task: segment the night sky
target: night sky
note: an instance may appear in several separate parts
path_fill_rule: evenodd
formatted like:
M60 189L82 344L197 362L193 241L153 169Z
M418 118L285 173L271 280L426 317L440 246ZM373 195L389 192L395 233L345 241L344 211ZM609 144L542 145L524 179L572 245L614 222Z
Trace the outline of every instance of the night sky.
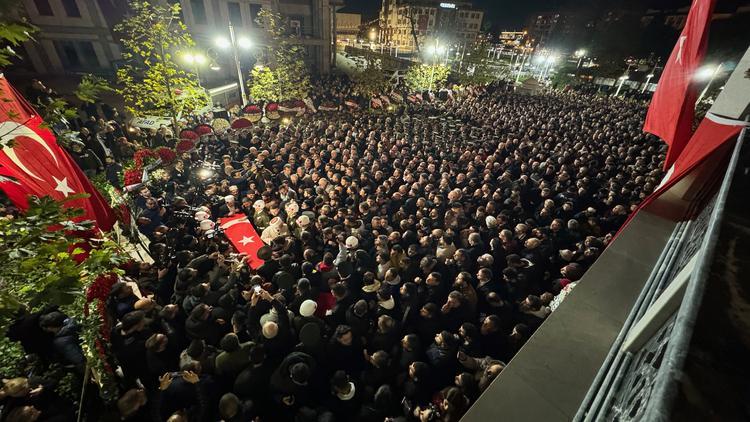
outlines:
M679 7L689 4L691 0L474 0L474 6L485 11L485 19L492 23L492 30L519 30L523 28L529 17L539 12L586 8L605 8L609 9L624 8L662 8ZM377 18L381 3L379 0L344 0L348 11L363 13L363 22ZM728 2L723 0L717 3ZM729 3L735 0L728 0Z

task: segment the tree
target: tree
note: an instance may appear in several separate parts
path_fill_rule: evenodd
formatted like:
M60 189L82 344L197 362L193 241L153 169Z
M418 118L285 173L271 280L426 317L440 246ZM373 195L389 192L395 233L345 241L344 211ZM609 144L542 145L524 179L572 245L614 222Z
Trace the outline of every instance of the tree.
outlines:
M101 366L102 357L92 351L90 345L102 335L97 312L86 312L87 304L92 301L83 293L94 283L104 277L113 277L124 272L117 268L130 259L120 246L105 237L97 243L97 247L87 252L84 260L83 249L76 246L87 241L81 236L92 229L91 222L72 222L83 213L78 208L63 208L63 204L48 197L38 198L30 195L28 208L20 217L9 219L0 219L0 322L0 373L7 377L24 376L28 365L20 345L9 340L5 334L14 317L21 311L36 312L48 305L57 305L68 315L83 323L83 331L80 340L89 366L96 369ZM100 382L100 393L112 391L112 378L100 371L99 380L110 379L109 383ZM74 200L80 196L71 196L66 200ZM36 373L45 368L37 368ZM81 387L75 387L77 393Z
M261 65L255 65L250 73L251 82L249 86L249 91L250 97L257 101L263 102L274 101L280 101L280 87L276 72L275 72L269 67Z
M370 57L366 59L366 66L357 65L357 70L351 75L351 79L354 85L353 89L356 94L369 98L387 91L389 87L389 82L380 66L380 63L375 59Z
M8 66L12 64L11 59L18 56L14 49L20 46L24 42L32 39L32 34L39 29L27 21L25 17L19 18L13 18L19 15L20 5L20 0L0 0L0 68Z
M460 67L460 71L454 72L454 76L461 84L470 85L478 85L487 84L500 78L503 72L507 72L507 67L503 67L500 71L491 65L490 61L487 57L487 52L489 45L487 42L479 42L474 44L470 50L464 54Z
M177 54L194 46L195 44L185 25L180 19L180 3L165 6L152 4L147 1L132 1L130 5L134 13L115 26L115 31L121 34L121 41L124 47L123 56L125 64L117 70L117 77L120 87L116 90L123 97L127 111L135 115L170 115L176 123L176 115L181 112L189 112L205 106L209 100L205 91L199 86L196 77L181 68L175 60Z
M106 80L95 75L87 74L82 77L82 79L74 93L77 99L83 102L93 103L99 100L102 93L114 91L109 85Z
M265 33L265 40L266 64L260 64L251 71L251 78L249 82L251 96L256 100L269 100L282 101L307 97L311 88L309 72L304 61L304 49L294 42L295 38L289 34L281 15L263 7L258 14L256 21ZM275 87L270 84L275 79Z
M18 19L12 17L17 16L20 9L20 1L16 0L0 0L0 74L3 68L12 64L12 59L19 57L14 48L18 48L24 42L32 39L32 34L39 29L31 24L24 18ZM15 119L18 115L13 111L9 109L3 112L4 116L0 116L0 118L11 120ZM6 100L6 94L0 90L0 101Z
M450 67L439 64L430 65L422 64L420 65L414 65L409 68L405 76L405 82L411 91L438 90L444 86L450 73Z
M71 305L82 292L82 288L90 278L109 271L114 266L123 262L122 257L116 252L118 248L110 242L106 242L100 247L89 252L86 260L79 262L84 249L73 247L85 241L79 236L92 228L91 222L72 222L84 212L77 208L63 208L61 204L48 197L38 198L31 196L29 200L29 207L21 217L10 219L0 219L0 230L3 240L0 244L0 326L4 329L9 318L22 306L32 310L49 303L62 306ZM71 196L67 200L78 199L80 196Z

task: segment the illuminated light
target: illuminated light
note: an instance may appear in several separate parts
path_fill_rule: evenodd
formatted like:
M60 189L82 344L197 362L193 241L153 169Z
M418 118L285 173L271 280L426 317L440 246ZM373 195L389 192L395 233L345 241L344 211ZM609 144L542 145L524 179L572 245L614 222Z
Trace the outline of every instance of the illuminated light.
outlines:
M231 43L227 38L223 37L216 37L215 42L216 46L222 49L227 49L231 47Z
M252 47L252 42L249 38L245 37L240 37L237 39L237 43L239 47L244 49L248 49Z
M444 2L439 4L441 8L450 9L456 9L456 4L454 3L450 3Z
M629 79L629 76L625 75L621 76L618 79L622 81Z
M575 52L575 56L579 58L584 57L586 53L587 53L585 49L580 49Z
M282 119L282 123L286 125L290 124L291 123L291 119L287 117L286 117Z
M221 66L215 63L213 63L209 66L210 68L210 69L214 71L218 71L221 70Z
M648 78L650 79L654 77L656 75L652 74L648 74L647 77Z
M213 176L213 171L203 168L205 169L200 169L197 173L198 177L202 179L207 179Z
M707 80L711 78L717 72L717 67L713 65L707 65L703 66L696 71L694 75L694 79L699 80Z

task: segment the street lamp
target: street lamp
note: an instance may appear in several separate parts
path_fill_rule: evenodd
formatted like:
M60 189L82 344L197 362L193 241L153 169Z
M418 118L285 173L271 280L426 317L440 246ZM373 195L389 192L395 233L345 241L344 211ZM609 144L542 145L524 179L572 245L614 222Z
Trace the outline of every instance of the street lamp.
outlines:
M647 77L646 81L642 89L641 94L643 94L648 86L650 82L650 80L655 76L652 72L651 74L648 74Z
M580 49L574 52L576 58L577 57L578 58L577 69L579 69L581 65L582 61L585 56L587 52L585 49Z
M243 36L237 38L235 35L234 29L231 23L228 25L229 31L229 39L223 37L219 37L214 41L218 47L225 50L232 49L232 51L238 78L238 83L240 88L242 103L243 105L248 102L239 58L239 48L248 49L252 46L252 42L247 38Z
M628 78L629 80L629 76L625 75L623 75L619 77L619 79L620 83L619 83L618 87L614 96L617 97L624 83Z
M446 51L444 47L439 45L439 39L436 39L434 46L432 45L428 46L426 50L428 54L432 56L432 62L430 75L430 79L429 92L432 92L434 80L434 76L436 61L436 57L443 54Z
M207 62L207 57L203 54L199 52L187 52L183 55L183 59L188 65L192 66L197 78L199 87L202 88L201 79L199 68Z

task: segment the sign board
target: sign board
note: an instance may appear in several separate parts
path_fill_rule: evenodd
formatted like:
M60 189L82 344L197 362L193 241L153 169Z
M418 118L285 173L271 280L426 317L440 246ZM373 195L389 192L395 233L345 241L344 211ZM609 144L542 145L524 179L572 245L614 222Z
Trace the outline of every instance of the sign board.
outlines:
M456 9L456 4L454 3L449 3L441 2L440 5L441 8L450 9Z
M171 118L164 116L146 116L142 117L136 117L131 120L130 125L141 128L153 129L157 129L162 126L169 126L171 123Z

